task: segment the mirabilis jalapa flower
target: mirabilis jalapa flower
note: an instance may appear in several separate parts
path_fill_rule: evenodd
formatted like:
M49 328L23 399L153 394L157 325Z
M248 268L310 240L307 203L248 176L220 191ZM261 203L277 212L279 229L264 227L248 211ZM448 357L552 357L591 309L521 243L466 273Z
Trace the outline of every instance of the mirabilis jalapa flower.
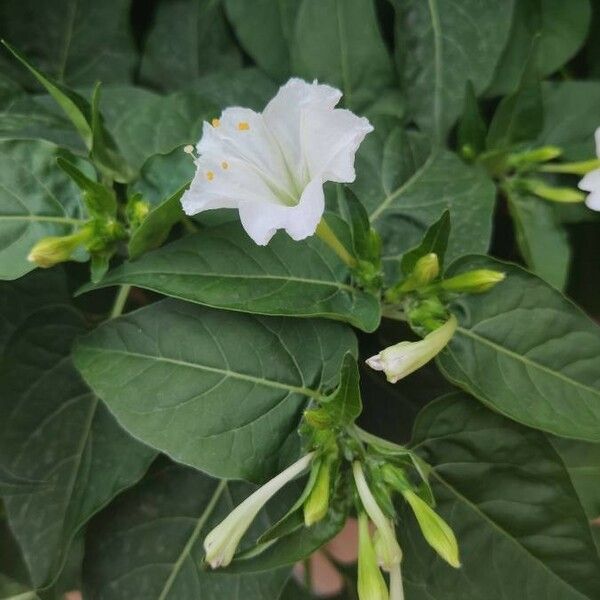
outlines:
M219 118L204 123L202 137L197 145L196 174L189 188L184 194L181 201L185 214L192 215L211 209L238 208L243 228L258 245L266 245L278 229L285 229L294 240L301 240L315 233L324 211L323 184L327 181L347 183L355 180L354 160L356 151L368 132L374 130L368 120L345 109L335 108L342 96L341 91L329 86L293 78L283 85L261 114L247 108L233 107L225 109Z
M581 180L578 185L580 189L589 193L585 201L588 208L596 211L600 211L600 168L596 168L585 175ZM596 129L595 134L596 153L599 159L600 157L600 127Z

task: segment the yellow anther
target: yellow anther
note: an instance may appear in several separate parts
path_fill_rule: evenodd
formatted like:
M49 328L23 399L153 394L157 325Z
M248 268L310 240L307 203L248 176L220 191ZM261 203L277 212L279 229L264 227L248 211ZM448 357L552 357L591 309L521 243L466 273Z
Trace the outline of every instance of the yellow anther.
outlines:
M245 121L240 121L237 126L238 130L243 131L249 130L250 128L249 123Z
M215 176L213 171L207 171L206 173L206 177L208 181L212 181L214 179L214 175Z
M225 170L229 168L229 166L227 162L225 161L224 160L221 164L222 169Z
M211 122L212 126L215 128L219 127L220 125L220 119L216 118L213 118Z

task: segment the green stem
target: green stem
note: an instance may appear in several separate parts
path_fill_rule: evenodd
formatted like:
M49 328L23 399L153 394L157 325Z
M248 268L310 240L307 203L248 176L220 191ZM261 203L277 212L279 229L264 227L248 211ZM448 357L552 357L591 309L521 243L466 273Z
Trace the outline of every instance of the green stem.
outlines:
M351 255L326 222L324 218L322 218L317 227L316 232L317 236L330 247L343 262L353 270L357 265L357 260Z
M312 571L311 558L310 556L303 561L304 567L304 583L307 589L312 593Z
M131 287L130 285L121 285L115 298L115 299L110 315L110 319L115 318L121 315L125 306Z

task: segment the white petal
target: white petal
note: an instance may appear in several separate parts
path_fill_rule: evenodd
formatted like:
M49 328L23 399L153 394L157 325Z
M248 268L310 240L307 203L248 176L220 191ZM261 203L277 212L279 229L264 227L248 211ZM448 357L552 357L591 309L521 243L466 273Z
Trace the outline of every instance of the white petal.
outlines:
M596 191L600 191L600 169L595 169L584 176L580 181L578 185L579 189L590 192Z
M599 191L591 193L588 195L585 201L586 206L591 209L596 211L600 211L600 189Z
M598 127L595 132L595 137L596 153L599 158L600 158L600 127Z
M308 170L311 177L320 177L325 181L333 181L343 183L352 182L356 178L354 164L356 151L366 135L374 129L366 118L357 116L350 111L343 109L337 109L330 111L319 109L307 110L303 123L302 140L308 166Z
M276 140L284 155L289 168L293 173L298 182L306 182L309 177L304 158L301 135L301 125L305 118L306 110L324 110L330 112L343 95L340 91L332 87L315 83L310 84L300 79L294 78L288 81L268 104L263 112L265 123Z
M191 215L210 209L223 208L236 208L242 202L253 202L262 203L266 206L279 206L279 199L261 176L245 161L238 159L230 159L226 160L222 157L214 157L209 154L200 157L196 162L197 170L189 189L183 195L181 201L185 213Z
M318 224L324 211L324 195L321 180L312 180L303 191L300 201L296 206L290 207L259 202L245 202L239 205L240 219L245 230L258 245L266 245L278 229L285 229L294 240L298 241L314 234Z

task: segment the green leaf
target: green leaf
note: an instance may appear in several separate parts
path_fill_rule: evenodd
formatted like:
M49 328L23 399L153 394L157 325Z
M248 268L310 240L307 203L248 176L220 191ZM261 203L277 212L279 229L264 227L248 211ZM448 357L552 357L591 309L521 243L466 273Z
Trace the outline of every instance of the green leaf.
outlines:
M405 275L410 275L413 271L418 260L429 253L435 253L439 259L440 270L443 270L444 257L447 246L450 233L450 214L447 209L436 222L428 228L420 244L403 255L401 261L401 266L402 270Z
M443 150L435 151L427 156L426 147L422 138L407 136L400 129L395 129L383 140L366 140L367 147L359 153L357 164L357 181L352 188L370 213L371 223L382 237L384 265L390 278L396 281L401 277L400 262L402 255L419 244L428 228L440 218L445 210L449 210L452 224L446 255L448 262L466 253L487 251L491 235L493 210L496 192L494 184L479 167L466 165L453 153Z
M499 412L523 424L559 435L591 441L600 441L600 390L598 376L600 365L600 331L596 325L556 290L537 277L519 267L484 257L465 257L452 265L447 275L482 268L506 272L507 279L485 294L461 296L451 304L450 309L458 318L459 326L449 345L439 356L439 365L450 380Z
M84 596L106 600L128 600L142 594L145 600L264 600L279 597L289 574L289 569L281 569L260 574L234 575L208 569L203 565L204 553L202 544L205 536L253 489L248 484L219 482L188 468L172 465L158 468L139 485L122 495L94 521L88 531L84 577ZM259 528L268 526L268 518L263 514L250 535Z
M383 90L394 84L393 66L380 32L373 0L302 0L297 12L292 48L293 73L308 80L315 79L338 87L344 93L344 105L355 110L360 109L377 99Z
M12 473L22 478L45 482L26 493L5 498L6 512L12 529L22 549L34 586L38 587L50 584L61 569L74 536L87 520L121 490L139 479L155 453L130 438L80 379L71 362L69 354L73 338L82 331L84 325L80 316L67 304L45 306L29 316L13 335L0 367L0 454Z
M143 50L140 78L153 87L165 90L177 89L188 86L193 80L206 73L230 69L241 66L241 55L229 32L224 18L221 0L200 2L196 0L158 0Z
M505 150L519 143L534 140L539 134L543 127L544 120L542 96L536 57L537 40L532 47L530 55L523 69L518 86L515 91L502 99L496 109L490 125L486 140L487 148Z
M248 53L264 71L276 80L283 81L290 76L292 68L291 64L290 49L295 23L295 18L301 3L296 0L282 0L274 2L270 0L260 0L249 3L244 0L225 0L225 6L228 17L240 42Z
M468 81L465 86L465 89L462 112L458 125L457 132L457 146L459 154L468 161L472 161L477 156L484 150L487 131L487 126L482 116L479 108L475 91L472 82Z
M571 257L571 250L566 228L558 222L557 215L552 203L530 196L523 196L516 194L511 194L508 198L508 204L515 229L517 242L522 255L530 269L552 285L563 290L567 282Z
M205 99L197 93L188 91L162 96L138 87L122 87L106 88L103 93L102 111L107 129L111 132L125 159L135 170L139 170L146 160L155 154L167 154L179 146L196 143L201 136L202 122L218 115L218 110L214 103Z
M0 463L0 496L9 496L18 494L22 494L45 485L45 481L33 480L27 479L14 474Z
M262 480L278 467L278 453L289 438L294 435L307 398L323 398L321 391L336 385L343 356L347 351L355 351L355 340L350 330L338 324L319 321L259 317L207 309L186 303L166 300L106 323L81 340L75 351L75 363L90 386L107 404L123 426L137 438L182 462L222 477Z
M40 238L55 235L68 235L84 222L84 212L77 187L56 167L56 159L63 153L54 144L41 141L5 141L0 142L0 279L16 279L36 267L26 259L31 249Z
M76 166L65 158L59 156L57 159L57 164L75 183L83 193L84 203L90 215L98 216L115 215L117 208L116 199L112 191L101 184L91 179Z
M187 183L185 185L164 201L150 211L144 219L139 227L134 230L129 240L128 246L129 256L132 261L138 258L144 253L160 246L166 239L172 227L184 217L180 201L182 195L187 187Z
M315 238L300 243L291 241L284 233L278 234L268 246L260 247L253 242L236 222L208 229L185 237L144 256L135 262L124 264L113 271L102 281L102 285L130 284L149 289L174 297L218 308L269 315L285 315L309 317L319 316L346 321L366 331L373 331L379 323L380 311L378 298L346 283L349 275L348 270L322 242Z
M340 378L340 383L337 389L327 397L322 400L319 408L315 410L326 418L332 427L344 428L354 423L362 411L362 404L360 392L358 367L355 359L349 352L344 358Z
M554 598L564 600L596 599L600 593L600 561L591 537L587 521L564 464L544 434L518 425L488 410L463 394L453 394L431 404L421 414L416 424L413 445L433 467L431 478L437 501L436 508L454 530L459 543L462 565L461 569L450 569L428 548L413 518L409 515L402 521L409 529L400 528L405 556L403 571L407 596L416 600L512 600L518 598Z
M65 86L59 83L54 81L29 63L16 49L9 45L6 41L2 40L3 45L24 65L52 97L61 108L75 127L88 149L92 148L92 132L91 121L92 115L89 103L82 97Z
M396 49L398 65L404 80L410 111L421 128L434 134L435 139L441 143L460 112L466 83L470 79L478 95L488 86L509 34L513 1L497 2L481 2L477 0L407 0L392 0L396 10Z
M129 24L131 5L130 0L107 0L99 3L94 0L56 0L42 4L36 0L24 0L17 2L4 3L0 11L0 35L30 58L30 62L59 82L74 86L92 84L99 80L105 83L125 82L131 79L137 59ZM17 77L21 74L8 63L7 67Z
M559 0L520 0L515 3L510 36L487 93L491 95L503 95L513 90L517 85L523 65L526 61L534 38L538 37L537 60L540 76L544 77L556 71L574 55L583 43L588 33L590 20L590 0L573 0L566 2Z

